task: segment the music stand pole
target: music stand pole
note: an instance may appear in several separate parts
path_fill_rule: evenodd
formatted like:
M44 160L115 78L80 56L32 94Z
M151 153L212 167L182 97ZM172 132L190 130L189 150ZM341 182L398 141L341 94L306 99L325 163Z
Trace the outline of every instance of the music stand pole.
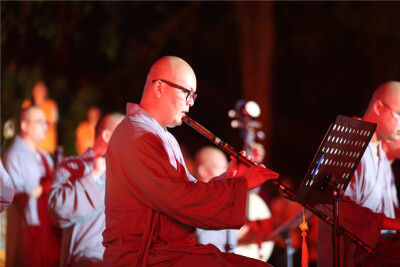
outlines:
M339 267L340 265L340 236L341 234L339 230L340 225L339 222L339 203L342 197L343 197L344 191L340 188L338 188L335 182L335 178L332 176L329 176L330 182L329 184L331 188L333 205L333 218L332 237L333 259L333 266L335 267Z

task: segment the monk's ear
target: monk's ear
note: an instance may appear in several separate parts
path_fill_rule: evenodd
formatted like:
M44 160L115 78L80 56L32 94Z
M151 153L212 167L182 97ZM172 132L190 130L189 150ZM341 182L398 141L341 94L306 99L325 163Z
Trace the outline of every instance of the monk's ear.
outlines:
M373 104L373 112L378 116L380 115L382 107L383 107L383 103L380 100L376 100Z
M158 80L157 80L154 82L153 91L157 98L160 98L161 94L162 95L164 88L162 85L162 82Z
M108 143L111 137L112 133L110 130L106 129L102 131L101 136L102 140L106 143Z
M20 123L20 126L21 132L25 132L23 133L27 132L28 128L28 122L25 120L24 120Z

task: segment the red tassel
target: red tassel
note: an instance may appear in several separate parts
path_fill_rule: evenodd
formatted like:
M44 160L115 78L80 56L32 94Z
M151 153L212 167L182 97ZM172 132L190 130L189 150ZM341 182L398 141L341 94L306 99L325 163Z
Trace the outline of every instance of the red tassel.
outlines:
M302 244L302 251L301 266L304 267L308 267L308 259L309 259L307 243L306 242L306 237L307 233L305 231L301 234L303 239Z
M306 237L307 235L306 231L308 231L309 230L307 222L306 223L304 213L304 209L302 206L303 212L303 222L300 224L299 228L301 229L302 233L301 232L302 240L302 254L301 263L301 267L308 267L308 263L309 259L308 249L306 241Z

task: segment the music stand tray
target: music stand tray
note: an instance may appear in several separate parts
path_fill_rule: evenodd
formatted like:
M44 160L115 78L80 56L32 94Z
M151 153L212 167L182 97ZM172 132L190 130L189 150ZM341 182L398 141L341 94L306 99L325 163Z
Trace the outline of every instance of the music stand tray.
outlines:
M316 154L298 191L294 200L299 203L320 204L332 204L332 197L331 192L332 188L328 185L333 178L337 188L345 191L370 141L376 128L376 124L339 115L333 124L331 124Z

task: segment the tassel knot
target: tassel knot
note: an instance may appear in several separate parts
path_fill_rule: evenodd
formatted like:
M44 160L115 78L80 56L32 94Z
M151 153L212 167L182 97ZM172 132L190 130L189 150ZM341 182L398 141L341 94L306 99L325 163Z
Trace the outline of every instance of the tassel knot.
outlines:
M308 267L308 259L309 259L307 243L306 244L306 239L307 233L305 232L309 230L309 228L307 222L305 221L304 208L305 207L302 207L303 213L303 221L299 226L299 227L302 232L301 234L302 238L302 254L301 263L301 267Z

